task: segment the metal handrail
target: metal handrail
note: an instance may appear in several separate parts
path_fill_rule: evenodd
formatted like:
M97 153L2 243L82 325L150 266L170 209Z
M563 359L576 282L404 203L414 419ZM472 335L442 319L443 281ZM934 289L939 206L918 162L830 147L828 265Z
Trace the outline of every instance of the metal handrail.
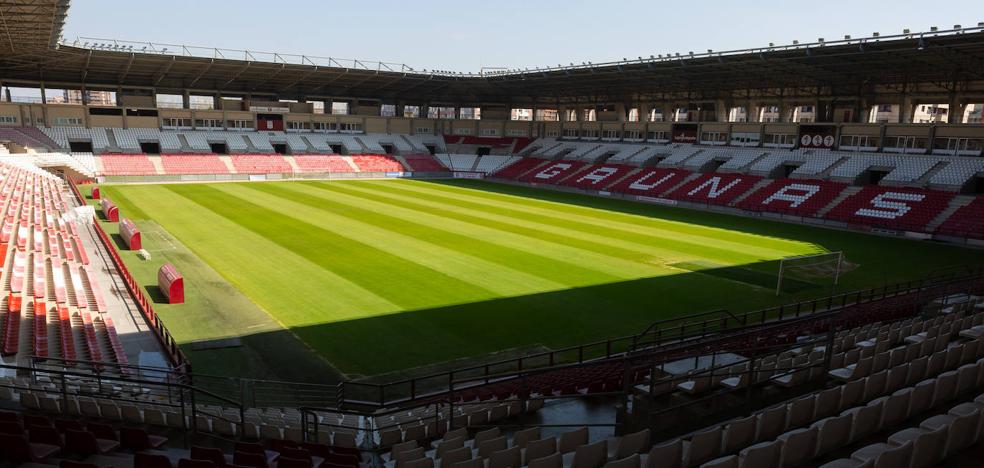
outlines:
M718 51L678 53L613 61L552 66L504 70L500 67L484 67L477 72L464 72L444 70L419 70L402 63L371 61L286 53L150 42L77 36L74 41L62 40L60 45L123 53L142 53L175 56L186 56L203 58L254 61L264 58L273 63L360 69L367 70L401 72L414 75L471 78L522 77L526 75L537 75L547 72L581 70L651 63L673 62L687 59L718 58L739 55L801 50L848 45L859 45L888 41L932 38L984 32L984 25L977 26L886 35L877 35L855 38L848 36L842 39L828 41L823 39L802 43L794 41L790 44ZM142 47L134 51L133 46Z

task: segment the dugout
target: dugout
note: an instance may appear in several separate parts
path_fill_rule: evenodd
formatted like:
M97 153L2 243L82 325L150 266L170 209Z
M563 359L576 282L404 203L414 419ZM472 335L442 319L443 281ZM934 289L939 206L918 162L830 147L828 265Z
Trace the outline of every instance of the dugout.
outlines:
M119 211L117 206L110 200L107 198L101 201L102 210L105 217L108 221L115 222L119 222Z
M119 233L123 240L130 250L139 250L142 248L141 235L140 231L131 220L123 218L119 224Z
M183 278L172 264L168 263L161 266L158 273L158 287L167 300L169 304L176 304L184 302L184 293Z

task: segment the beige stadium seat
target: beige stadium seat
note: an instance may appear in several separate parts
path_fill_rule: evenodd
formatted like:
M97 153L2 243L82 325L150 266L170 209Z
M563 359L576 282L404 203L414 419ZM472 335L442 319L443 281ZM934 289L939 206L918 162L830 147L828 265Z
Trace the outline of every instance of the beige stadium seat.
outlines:
M894 446L883 443L878 443L866 446L859 449L852 453L851 458L860 462L874 461L873 468L892 468L904 466L910 459L912 452L912 442L907 442L900 446Z
M821 391L816 394L814 405L813 419L816 420L835 415L838 412L841 398L842 386L839 386Z
M869 401L885 393L885 389L887 380L887 371L880 371L872 374L864 379L865 385L863 397L863 401Z
M543 439L529 442L525 450L524 457L528 464L534 460L546 457L557 453L557 440L553 437Z
M538 427L531 428L520 430L514 433L512 441L512 445L520 448L525 449L530 442L537 440L541 438L541 429Z
M841 412L842 411L851 408L862 402L864 387L864 380L855 380L846 383L841 386L841 394L839 406Z
M465 447L465 437L457 437L452 439L445 439L439 442L435 450L434 457L441 460L448 452L464 448L469 450L471 448ZM416 445L415 440L413 445Z
M558 452L562 454L574 452L578 446L585 445L587 444L589 435L587 427L583 427L572 431L561 434L558 443Z
M430 458L425 457L414 460L408 461L403 463L401 468L434 468L434 460Z
M799 428L806 425L812 420L812 416L814 412L814 405L815 399L813 395L808 395L803 397L798 398L787 404L787 418L784 426L784 430L795 428Z
M565 456L565 466L569 466L572 468L600 468L606 463L608 450L607 445L607 441L602 440L594 443L578 446L570 459L570 464L566 463L567 456Z
M650 432L648 428L644 430L622 436L610 454L610 458L617 460L621 460L629 457L634 454L643 454L650 445Z
M740 468L740 458L735 455L728 455L730 456L720 457L700 465L701 468Z
M403 437L403 440L408 441L415 441L423 439L426 437L426 426L418 423L419 424L413 424L406 427Z
M497 427L496 427L483 431L478 432L475 436L471 442L471 447L476 448L483 443L489 440L495 439L501 437L501 430ZM468 445L467 441L465 445Z
M723 453L730 453L753 444L755 441L756 430L758 418L755 414L729 423L724 427L723 438Z
M920 428L929 431L936 430L944 426L949 428L944 457L948 457L964 449L977 441L978 429L981 413L979 407L972 403L965 403L954 407L948 413L931 417L920 423Z
M438 457L442 466L448 466L456 463L468 461L473 458L473 453L471 449L467 447L460 447L458 448L449 450L444 453L442 457Z
M778 439L781 443L781 466L798 466L805 463L813 458L817 446L819 430L815 427L795 429L778 436Z
M841 447L849 443L853 421L853 417L849 414L834 416L823 419L810 425L818 429L818 434L816 452L817 455L822 455Z
M501 450L505 450L508 446L508 440L504 435L496 438L490 439L477 444L477 457L486 458L490 457L493 453Z
M488 468L517 468L522 466L522 455L520 447L513 447L497 451L489 455L488 460Z
M888 396L879 398L883 401L884 408L880 425L883 427L890 427L900 423L909 417L909 409L913 391L908 387L895 392Z
M719 425L715 427L698 432L691 436L688 457L691 465L698 465L718 457L720 453L722 442L722 436L723 430Z
M867 405L849 409L842 413L851 415L853 419L852 426L851 441L854 442L878 430L883 406L881 401L876 402L872 402Z
M908 428L898 432L889 437L888 441L889 445L900 446L910 442L913 447L909 468L928 468L937 466L943 458L950 426L943 425L934 430L928 431L918 428Z
M384 459L391 459L397 454L406 451L412 450L418 448L418 444L416 440L395 444L391 448L389 454L384 454Z
M639 454L634 454L624 458L609 462L605 464L603 468L641 468L641 458Z
M547 456L530 460L527 464L527 468L563 468L563 459L562 455L558 453L555 453Z
M931 406L935 407L954 398L956 390L957 373L954 371L948 371L940 374L936 379L936 383L933 394Z
M873 362L872 358L863 358L855 364L851 364L844 368L836 369L831 370L828 374L831 378L845 382L858 379L867 376L871 371Z
M644 464L645 468L681 468L689 461L684 458L689 451L689 442L679 439L674 440L653 446L648 453Z
M787 409L786 404L766 409L761 412L759 417L756 432L756 441L763 441L773 439L783 432L786 423Z
M741 460L739 465L743 468L774 467L779 465L781 453L781 443L776 440L757 443L742 450L739 455Z

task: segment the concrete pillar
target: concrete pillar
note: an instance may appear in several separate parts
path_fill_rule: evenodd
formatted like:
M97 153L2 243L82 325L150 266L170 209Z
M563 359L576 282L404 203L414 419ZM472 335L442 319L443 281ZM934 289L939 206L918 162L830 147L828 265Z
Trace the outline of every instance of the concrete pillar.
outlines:
M628 110L626 105L622 103L616 103L615 106L616 120L620 122L624 122L628 120L627 115Z
M42 82L39 87L40 92L41 102L43 104L47 104L46 97L46 89L44 83Z
M963 123L963 116L966 108L966 104L965 100L959 98L959 96L955 94L951 94L948 105L947 123L954 124Z
M717 122L727 122L729 119L729 113L730 107L728 101L721 99L717 99L719 100L715 100L715 117Z
M816 107L816 122L832 122L832 109L830 101L824 101L818 100Z
M778 105L778 118L779 122L789 122L790 120L789 112L790 108L789 104L785 101L780 101Z
M746 107L747 122L761 122L761 118L762 106L757 103L749 102Z
M899 105L899 110L898 123L902 123L904 124L911 123L913 119L913 113L915 108L911 97L907 95L901 95Z
M182 95L182 108L185 109L190 109L190 92L187 90L185 90Z
M652 105L645 103L641 103L638 105L639 119L640 122L648 122L650 119L650 114L652 110Z

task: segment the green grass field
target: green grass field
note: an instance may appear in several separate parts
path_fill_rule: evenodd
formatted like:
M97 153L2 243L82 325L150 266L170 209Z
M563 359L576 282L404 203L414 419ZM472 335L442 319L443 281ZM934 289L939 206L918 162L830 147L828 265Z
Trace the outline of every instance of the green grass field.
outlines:
M779 258L843 249L855 269L843 276L839 292L921 277L946 266L984 263L984 252L924 242L881 237L476 181L359 181L102 186L102 191L144 230L144 244L154 258L142 261L132 252L124 252L125 260L153 298L159 299L155 273L161 262L170 261L186 276L188 303L156 306L170 330L188 352L198 372L321 382L335 370L351 377L372 376L499 352L511 354L636 333L658 319L721 308L739 312L831 293L830 282L793 281L781 299L773 293ZM239 346L216 349L212 346L229 337L240 337Z

